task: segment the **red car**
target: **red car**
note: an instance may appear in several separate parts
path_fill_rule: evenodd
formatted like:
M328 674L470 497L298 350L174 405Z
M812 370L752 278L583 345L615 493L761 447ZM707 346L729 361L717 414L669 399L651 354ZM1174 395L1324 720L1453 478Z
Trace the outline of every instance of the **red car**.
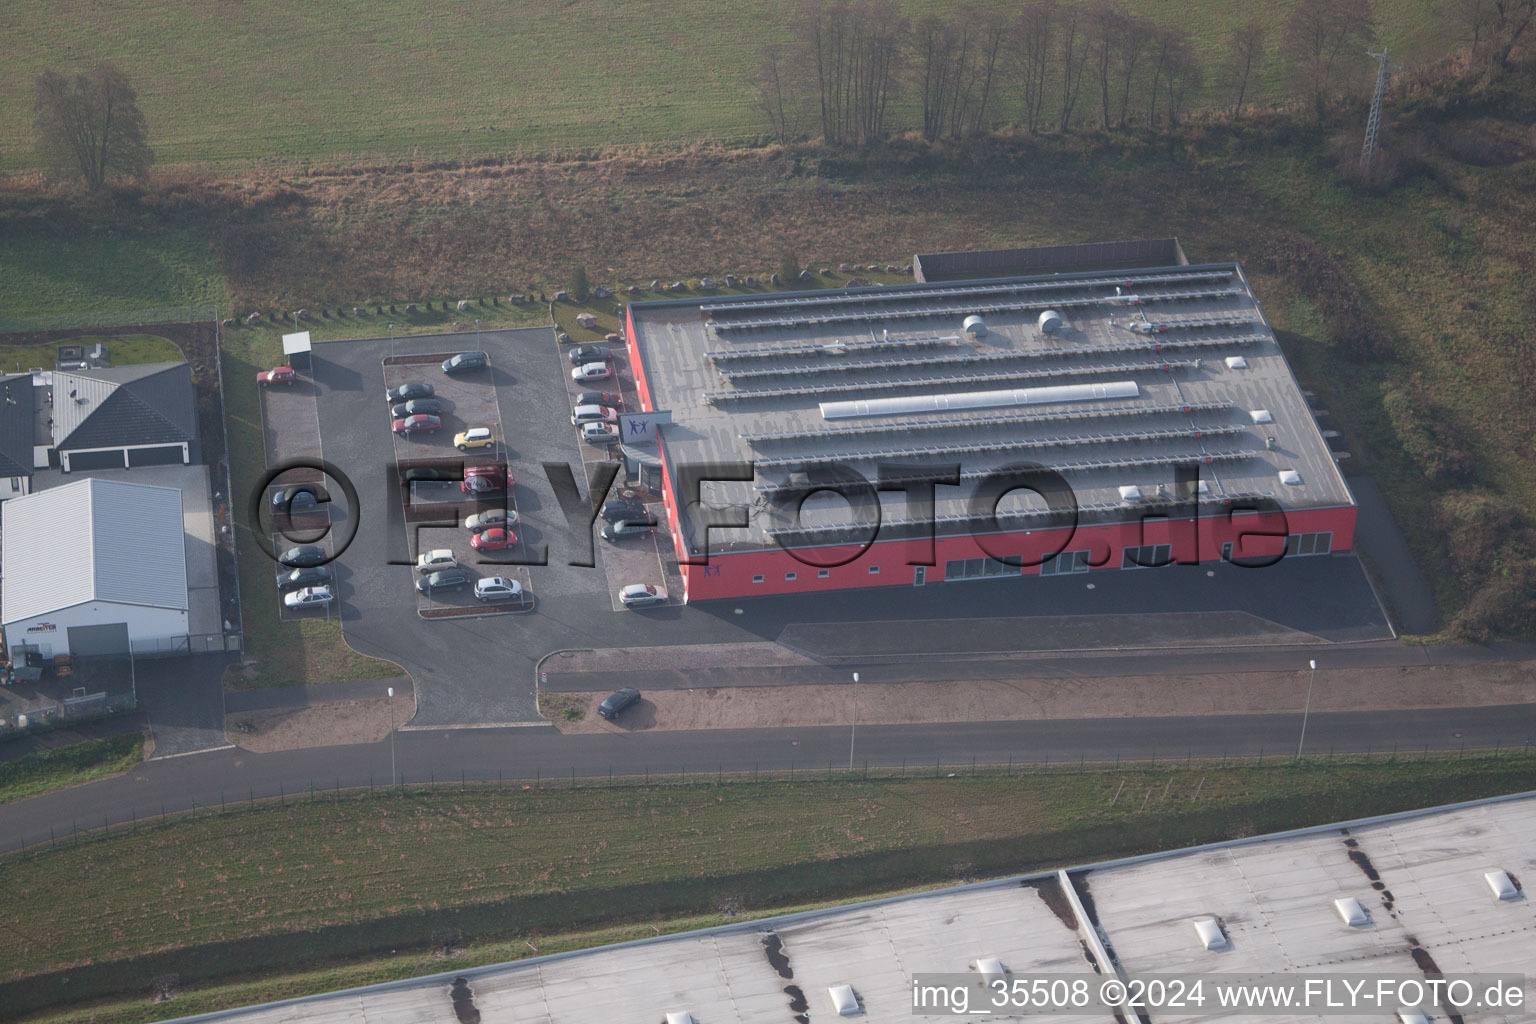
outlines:
M423 432L435 432L441 429L441 421L438 416L422 414L418 414L399 419L393 420L392 429L396 434L405 435Z
M257 385L282 384L291 383L299 378L296 372L291 366L278 366L270 370L259 372L256 376Z
M503 549L514 546L517 542L515 534L511 531L500 527L485 530L474 535L471 541L472 548L483 551Z
M510 489L515 483L515 477L511 469L493 465L479 465L465 468L461 491L468 494L484 494L498 492L504 489Z

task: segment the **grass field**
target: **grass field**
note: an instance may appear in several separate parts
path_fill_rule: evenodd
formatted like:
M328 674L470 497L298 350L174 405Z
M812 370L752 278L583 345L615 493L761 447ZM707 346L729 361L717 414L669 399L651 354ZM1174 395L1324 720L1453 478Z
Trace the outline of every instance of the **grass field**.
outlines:
M176 972L184 985L223 975L312 968L329 958L431 946L454 930L476 963L482 944L623 923L654 923L739 907L743 913L1099 859L1520 790L1529 786L1534 761L1526 754L1443 759L1340 760L1221 767L1211 764L948 778L500 791L477 790L317 800L191 819L5 863L8 899L0 914L0 1001L83 997L145 986L150 977ZM76 898L61 903L55 896L65 884Z
M89 346L99 343L107 345L111 364L115 366L185 360L179 347L168 339L150 334L126 334L110 336L83 336L70 338L68 343ZM39 345L0 345L0 372L15 372L34 367L53 369L57 355L57 343Z
M763 45L790 39L794 5L725 4L696 0L573 0L555 7L526 0L469 0L424 15L419 5L400 0L305 3L295 0L146 6L133 0L16 0L0 9L0 35L10 43L0 82L0 171L32 166L32 82L42 70L76 71L102 58L116 59L136 85L160 164L253 160L281 166L372 158L437 160L492 153L593 151L642 143L678 146L703 138L735 140L767 131L754 94ZM1209 69L1204 101L1214 101L1222 84L1215 68L1232 27L1253 17L1271 25L1271 50L1293 0L1257 5L1228 0L1189 0L1173 9L1161 0L1125 0L1125 7L1150 19L1187 26ZM1408 65L1445 55L1453 43L1422 0L1376 0L1374 7L1394 57ZM1272 53L1262 67L1254 100L1280 100L1282 62ZM902 0L908 16L951 9L943 0ZM921 121L909 98L891 112L899 131ZM983 6L1014 10L1009 0L981 0ZM1370 61L1361 54L1357 71L1368 78ZM1012 116L1011 95L1000 112Z
M143 738L135 734L89 740L28 755L0 763L0 804L13 801L125 771L142 760Z

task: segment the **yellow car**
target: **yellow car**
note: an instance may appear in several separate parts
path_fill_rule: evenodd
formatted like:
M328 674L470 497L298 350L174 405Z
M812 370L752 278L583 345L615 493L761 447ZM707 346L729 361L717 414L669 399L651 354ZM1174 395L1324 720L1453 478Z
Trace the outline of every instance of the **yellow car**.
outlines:
M474 427L455 435L454 442L457 449L464 451L474 448L481 448L490 446L494 444L491 429L486 427Z

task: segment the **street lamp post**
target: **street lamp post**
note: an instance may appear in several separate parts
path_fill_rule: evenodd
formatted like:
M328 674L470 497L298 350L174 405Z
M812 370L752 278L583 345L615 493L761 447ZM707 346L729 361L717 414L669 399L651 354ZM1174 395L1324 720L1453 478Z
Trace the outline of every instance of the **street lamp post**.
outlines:
M860 678L859 672L853 672L853 679L854 686L853 693L853 699L852 720L850 734L849 772L852 773L854 769L854 750L857 720L857 688Z
M1304 745L1306 728L1310 707L1310 702L1314 685L1317 666L1316 660L1309 660L1309 667L1311 673L1305 706L1296 758L1300 759Z
M389 338L391 353L391 361L393 361L395 354L395 346L394 333L395 323L389 323Z
M390 730L391 758L391 789L395 788L397 775L396 774L395 741L394 734L395 728L392 699L394 695L393 686L387 689L387 695L390 700L389 706L391 723Z

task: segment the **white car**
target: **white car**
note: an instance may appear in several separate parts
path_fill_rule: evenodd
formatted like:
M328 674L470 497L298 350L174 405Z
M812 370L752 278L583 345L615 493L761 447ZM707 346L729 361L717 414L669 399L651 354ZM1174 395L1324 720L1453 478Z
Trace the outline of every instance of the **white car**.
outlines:
M512 526L518 522L518 514L516 510L492 509L466 517L463 524L466 529L476 533L492 527Z
M621 588L618 595L621 605L627 608L634 608L666 603L668 599L667 590L658 586L647 584L630 584Z
M571 372L571 379L578 382L605 379L612 375L612 369L607 363L601 362L583 364L574 368Z
M571 419L573 426L589 422L598 422L617 423L618 415L616 411L609 407L597 404L575 405Z
M475 585L475 597L482 602L511 600L521 598L523 592L520 582L499 576L478 578Z
M451 549L434 549L421 554L418 558L416 564L418 571L424 573L429 573L456 567L456 560Z
M581 439L589 444L600 445L607 445L617 443L620 439L618 427L610 424L589 422L581 425Z
M298 609L323 606L333 602L333 594L329 587L320 586L305 588L285 594L283 603L289 608Z

